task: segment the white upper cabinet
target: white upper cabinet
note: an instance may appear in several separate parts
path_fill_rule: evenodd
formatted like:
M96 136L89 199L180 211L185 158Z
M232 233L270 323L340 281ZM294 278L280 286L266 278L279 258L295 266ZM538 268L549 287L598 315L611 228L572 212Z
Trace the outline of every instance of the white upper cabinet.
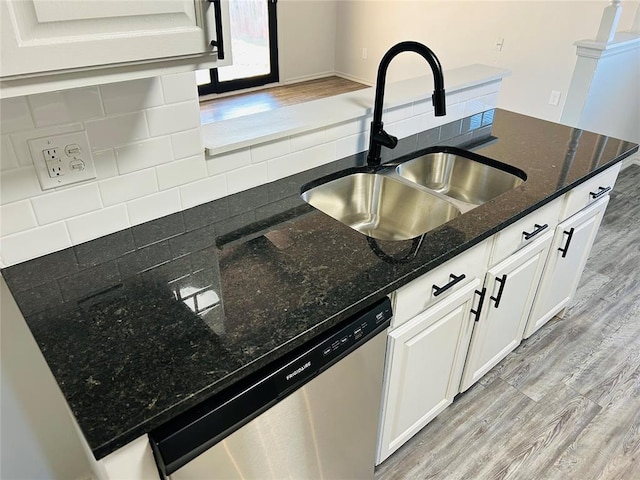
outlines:
M179 58L182 66L190 64L195 68L215 67L230 63L229 13L227 0L212 2L205 0L2 0L0 4L2 55L0 76L4 82L49 74L65 74L89 71L98 76L101 71L116 67L137 66L140 72L140 65L168 65ZM222 38L224 55L220 58L219 43Z

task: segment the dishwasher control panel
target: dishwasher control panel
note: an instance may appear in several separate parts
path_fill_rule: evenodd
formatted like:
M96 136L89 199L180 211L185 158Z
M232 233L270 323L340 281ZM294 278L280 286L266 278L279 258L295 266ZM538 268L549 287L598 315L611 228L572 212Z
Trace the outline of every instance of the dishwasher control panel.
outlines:
M303 353L298 357L290 362L277 372L274 379L281 394L286 394L299 383L307 380L328 368L345 355L351 352L361 344L367 341L369 336L379 332L381 324L390 322L392 314L390 302L386 299L372 309L361 315L350 320L347 325L329 337Z

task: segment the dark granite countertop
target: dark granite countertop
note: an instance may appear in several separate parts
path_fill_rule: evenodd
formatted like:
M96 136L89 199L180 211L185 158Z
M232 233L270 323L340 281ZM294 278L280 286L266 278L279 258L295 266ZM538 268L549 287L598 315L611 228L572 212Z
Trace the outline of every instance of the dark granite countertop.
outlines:
M324 175L365 162L361 154L21 264L1 271L97 459L102 457L224 389L372 304L378 299L470 247L637 150L635 144L582 131L497 109L404 139L392 156L435 144L475 143L474 152L522 169L529 178L520 186L428 233L413 260L400 264L385 262L369 248L366 237L305 204L298 198L301 185ZM394 253L409 248L411 242L384 242L384 248Z

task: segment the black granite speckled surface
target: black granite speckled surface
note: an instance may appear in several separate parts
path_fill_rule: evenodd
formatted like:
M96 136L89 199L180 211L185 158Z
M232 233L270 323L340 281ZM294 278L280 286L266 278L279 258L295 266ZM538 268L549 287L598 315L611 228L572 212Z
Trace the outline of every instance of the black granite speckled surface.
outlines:
M12 267L1 271L97 459L165 422L372 304L378 299L470 247L635 151L637 145L500 110L480 115L403 140L394 155L436 143L451 145L491 138L473 151L524 170L529 178L520 186L427 234L414 258L398 265L383 261L368 247L367 238L303 203L298 196L301 184L364 161L361 154ZM380 242L385 251L398 254L411 249L411 242ZM394 152L386 152L386 159L393 159ZM457 137L444 138L453 130Z

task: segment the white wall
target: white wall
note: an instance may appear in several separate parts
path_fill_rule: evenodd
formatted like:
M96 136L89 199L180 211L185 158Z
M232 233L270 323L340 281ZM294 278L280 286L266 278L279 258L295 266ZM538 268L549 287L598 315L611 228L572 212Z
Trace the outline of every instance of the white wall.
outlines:
M289 83L317 78L333 74L335 69L335 42L337 0L279 0L277 4L280 77L280 83Z
M378 62L386 50L397 41L416 40L424 43L434 50L446 69L474 63L493 65L512 70L512 76L505 79L500 95L499 107L553 121L559 120L576 59L574 41L594 37L598 29L603 9L609 4L605 1L441 1L426 0L414 1L370 1L350 0L338 2L336 40L336 70L339 74L368 83L374 83ZM400 55L391 65L389 78L394 80L423 74L428 67L419 57L409 54ZM638 2L622 2L623 9L619 30L630 27ZM560 104L555 106L548 105L551 90L559 90L562 94ZM505 38L502 50L497 52L495 44L497 38ZM362 60L362 48L368 49L368 59Z

